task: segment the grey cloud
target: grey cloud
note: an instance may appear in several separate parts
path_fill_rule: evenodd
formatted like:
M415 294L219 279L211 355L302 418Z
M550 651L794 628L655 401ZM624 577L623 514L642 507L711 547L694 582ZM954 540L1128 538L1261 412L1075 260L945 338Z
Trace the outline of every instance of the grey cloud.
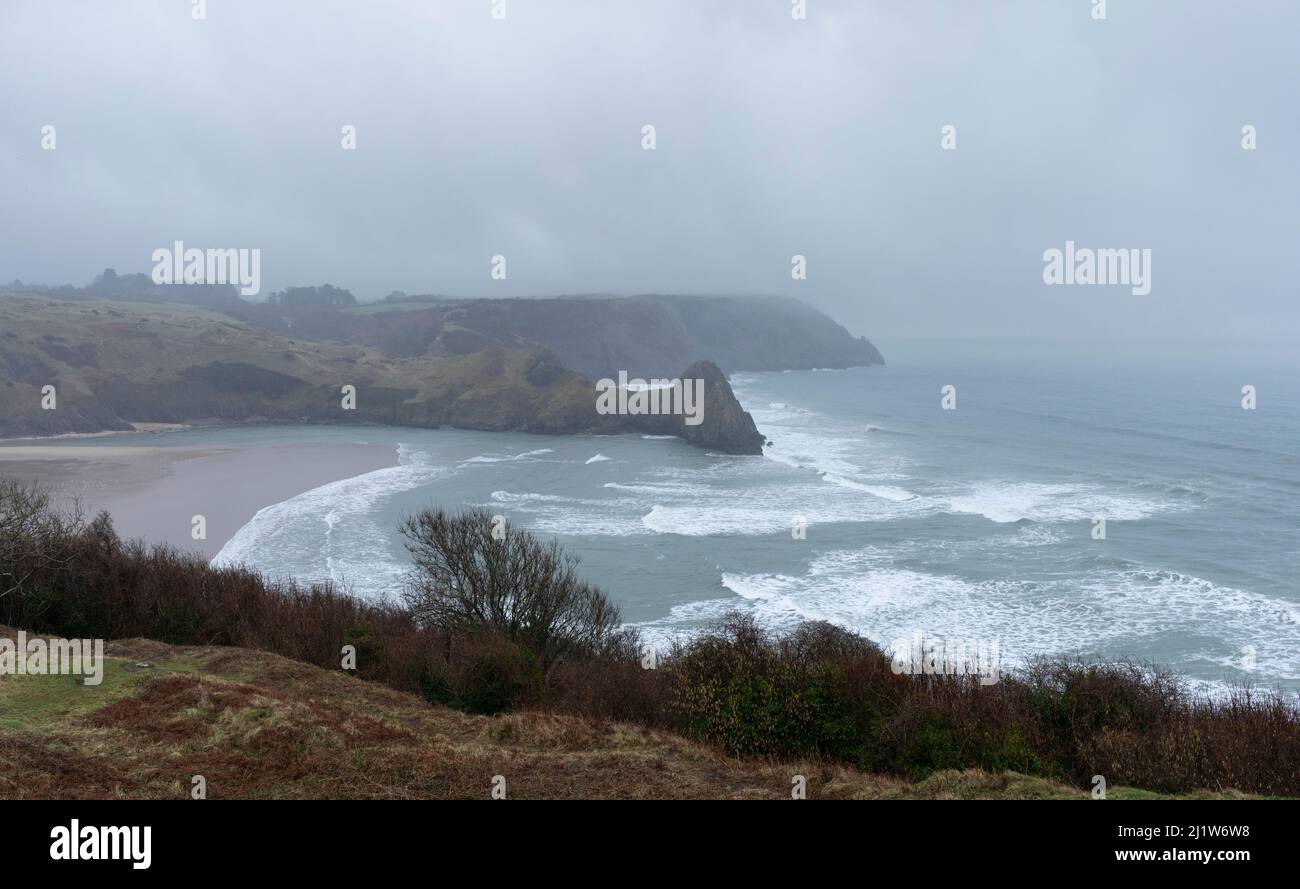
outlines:
M507 20L493 21L488 0L430 3L209 0L207 21L192 21L187 0L112 3L11 0L0 6L0 183L4 196L0 279L83 283L104 267L147 272L151 250L180 238L193 245L261 247L264 289L328 281L372 298L393 289L483 296L605 292L792 293L866 335L1293 337L1300 329L1294 283L1300 56L1293 51L1300 15L1294 4L1109 0L1107 21L1092 21L1090 0L847 2L808 0L808 21L794 21L784 0L506 1ZM1043 287L1041 253L1070 239L1087 246L1152 248L1154 291L1144 298L1113 288ZM1239 129L1248 122L1259 129L1259 151L1241 151ZM489 280L489 258L507 255L509 280ZM958 151L940 151L940 127L958 126ZM807 254L809 280L790 281L789 260ZM340 150L341 125L358 126L358 151ZM40 150L40 126L58 127L58 151ZM640 127L657 126L658 150L640 150Z

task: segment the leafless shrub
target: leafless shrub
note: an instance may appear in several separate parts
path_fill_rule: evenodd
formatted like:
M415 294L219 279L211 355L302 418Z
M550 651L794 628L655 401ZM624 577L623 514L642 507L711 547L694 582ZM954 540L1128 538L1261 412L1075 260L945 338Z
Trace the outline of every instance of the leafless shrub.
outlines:
M415 563L403 599L421 624L456 633L488 629L512 641L526 644L538 652L547 667L566 655L597 655L626 642L618 610L599 589L576 574L577 559L563 553L556 541L546 543L479 508L455 514L439 509L418 513L400 526Z

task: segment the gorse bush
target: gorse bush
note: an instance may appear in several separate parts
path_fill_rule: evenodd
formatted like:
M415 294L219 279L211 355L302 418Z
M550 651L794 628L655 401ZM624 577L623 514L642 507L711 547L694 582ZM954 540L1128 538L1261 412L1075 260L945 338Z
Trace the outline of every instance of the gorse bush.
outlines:
M682 647L663 667L674 677L670 706L681 716L678 725L694 739L718 744L732 753L786 757L815 753L871 770L920 778L942 769L1014 770L1088 786L1093 775L1102 774L1110 785L1129 785L1167 792L1234 789L1277 795L1300 795L1300 713L1278 693L1233 692L1225 701L1194 697L1169 672L1133 663L1089 663L1078 660L1041 660L986 687L970 676L896 675L886 655L869 641L825 624L806 624L782 639L764 634L749 617L730 616L714 631Z
M835 659L793 655L791 646L775 646L749 616L734 615L725 619L719 629L694 641L666 666L675 679L672 705L681 713L687 734L698 739L718 742L733 753L805 756L814 754L843 755L858 736L845 691L845 678Z
M356 648L356 675L469 712L491 714L526 707L624 720L678 732L736 755L821 758L916 779L947 768L1008 769L1088 786L1091 778L1164 792L1233 789L1271 795L1300 795L1300 714L1278 694L1238 692L1221 701L1195 697L1169 673L1138 664L1045 659L983 687L973 677L895 675L888 656L871 641L825 623L808 623L784 636L768 635L748 616L730 615L711 630L662 654L654 669L645 669L637 635L619 626L618 613L598 589L577 579L574 561L517 528L495 538L487 513L423 512L404 526L415 557L415 572L404 605L360 601L334 588L273 581L243 567L214 568L200 555L119 539L107 514L88 522L74 511L60 512L40 490L0 479L0 624L66 637L146 637L181 645L228 645L259 649L336 670L345 644Z
M492 715L540 702L543 688L543 672L540 659L533 650L493 633L481 631L447 637L442 654L420 680L422 694L430 702L472 713Z

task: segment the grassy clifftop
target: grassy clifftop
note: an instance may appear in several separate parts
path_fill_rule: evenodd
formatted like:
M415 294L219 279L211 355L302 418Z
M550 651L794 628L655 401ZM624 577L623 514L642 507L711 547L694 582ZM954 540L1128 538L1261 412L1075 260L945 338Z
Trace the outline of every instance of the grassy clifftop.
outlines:
M0 798L187 798L193 775L205 776L209 798L489 798L493 775L505 777L507 798L684 798L789 799L792 775L806 775L809 798L886 799L947 798L1088 799L1088 792L1011 772L944 771L918 784L826 763L738 760L670 734L627 724L553 713L525 712L493 717L475 716L431 705L413 695L267 653L238 648L170 646L138 638L108 643L103 684L90 688L73 676L0 676ZM1151 798L1155 794L1112 787L1110 798Z

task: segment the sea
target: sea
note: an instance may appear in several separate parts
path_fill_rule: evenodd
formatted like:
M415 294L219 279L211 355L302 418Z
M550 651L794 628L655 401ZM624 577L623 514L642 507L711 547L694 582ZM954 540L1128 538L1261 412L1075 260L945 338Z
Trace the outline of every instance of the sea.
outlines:
M275 576L336 581L363 598L399 596L410 562L397 528L403 518L423 508L480 506L544 537L557 539L651 643L661 645L699 633L730 611L749 613L775 633L808 621L829 621L889 646L914 637L998 645L1004 671L1040 656L1127 658L1171 668L1211 693L1241 686L1275 689L1300 700L1300 354L1283 344L1142 343L899 340L879 342L886 367L733 374L734 391L771 443L763 457L728 456L653 436L554 436L450 430L272 427L184 432L186 445L320 440L386 442L398 448L401 465L338 481L263 509L224 545L215 563L245 563Z

